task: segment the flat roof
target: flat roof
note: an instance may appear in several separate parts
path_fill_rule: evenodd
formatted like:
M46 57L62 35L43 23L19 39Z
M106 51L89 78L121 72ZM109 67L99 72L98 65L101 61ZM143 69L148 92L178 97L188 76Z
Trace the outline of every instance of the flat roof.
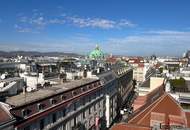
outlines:
M18 77L12 77L14 78L1 79L0 78L0 82L10 82L23 79L24 78Z
M6 103L7 103L16 107L31 103L32 102L40 100L50 96L52 96L59 93L63 92L67 90L75 88L79 86L87 84L92 82L98 80L98 78L88 78L84 79L76 80L72 81L57 85L53 85L52 87L48 87L41 89L37 90L37 91L25 93L26 94L21 93L17 95L9 97L6 99Z

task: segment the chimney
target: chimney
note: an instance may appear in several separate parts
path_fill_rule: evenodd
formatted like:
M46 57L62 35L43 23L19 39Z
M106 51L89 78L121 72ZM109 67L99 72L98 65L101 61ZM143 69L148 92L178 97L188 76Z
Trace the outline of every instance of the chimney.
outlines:
M26 94L26 86L23 86L23 94Z
M97 74L101 73L100 72L100 68L97 68Z
M87 76L87 70L85 69L83 73L83 77L86 78Z

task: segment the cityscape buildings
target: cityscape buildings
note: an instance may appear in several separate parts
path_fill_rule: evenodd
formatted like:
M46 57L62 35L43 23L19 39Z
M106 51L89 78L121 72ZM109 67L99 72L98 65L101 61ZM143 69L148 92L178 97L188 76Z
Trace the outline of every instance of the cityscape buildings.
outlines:
M94 1L84 0L13 0L1 0L0 3L0 130L190 130L190 38L190 1L168 0L150 1L152 0L98 0Z

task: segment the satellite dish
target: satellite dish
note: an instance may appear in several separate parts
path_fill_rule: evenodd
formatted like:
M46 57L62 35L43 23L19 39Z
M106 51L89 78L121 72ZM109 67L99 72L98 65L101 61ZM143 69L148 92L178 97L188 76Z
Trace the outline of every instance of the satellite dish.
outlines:
M27 92L31 92L32 90L32 88L30 87L28 87L26 88Z
M2 74L1 77L1 79L5 79L6 78L6 74Z

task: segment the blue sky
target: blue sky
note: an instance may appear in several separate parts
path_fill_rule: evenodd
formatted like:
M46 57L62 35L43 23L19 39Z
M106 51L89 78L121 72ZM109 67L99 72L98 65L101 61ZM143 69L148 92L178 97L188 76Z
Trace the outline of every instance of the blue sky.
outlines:
M45 52L49 51L72 52L87 54L98 44L104 52L109 53L127 55L149 55L153 54L160 55L171 55L173 56L182 55L182 53L190 48L190 0L0 0L0 50L11 51L19 50L36 51L41 51Z

